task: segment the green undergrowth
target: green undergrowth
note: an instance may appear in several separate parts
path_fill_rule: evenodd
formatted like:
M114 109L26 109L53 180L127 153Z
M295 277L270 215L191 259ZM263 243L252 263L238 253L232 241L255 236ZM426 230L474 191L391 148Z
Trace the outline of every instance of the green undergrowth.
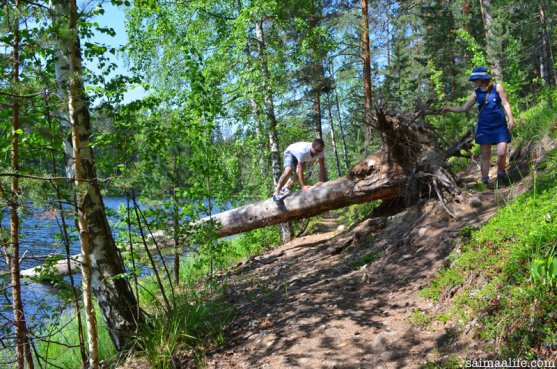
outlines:
M375 208L376 208L381 204L380 200L359 204L357 204L346 207L337 211L339 215L338 222L344 225L351 226L358 223L363 220L371 216L371 214Z
M154 275L140 278L137 289L142 309L147 312L145 323L140 326L139 333L135 338L133 344L134 354L144 358L151 369L162 369L173 368L179 357L188 356L192 365L203 366L205 352L209 349L223 344L225 340L224 328L236 313L224 300L227 287L224 274L229 267L256 254L280 244L280 234L277 227L268 227L243 234L239 236L213 242L200 246L197 252L180 260L180 284L173 282L171 289L169 280L174 276L168 276L162 267L159 272L169 304L165 304ZM76 318L69 314L57 323L46 325L44 334L50 336L48 342L37 340L37 351L52 364L41 362L43 368L78 368L82 367ZM105 367L113 367L118 360L116 352L104 325L100 314L97 310L100 355Z
M232 320L236 312L225 300L227 288L225 276L227 269L248 258L280 244L280 235L278 227L269 227L248 232L242 235L201 246L198 253L190 255L180 263L180 285L173 284L173 294L167 278L164 280L165 290L171 306L169 311L165 309L157 283L153 276L143 279L140 295L141 303L150 314L137 339L136 346L141 355L145 356L152 369L163 369L170 368L175 357L181 353L186 353L196 365L202 365L206 351L225 342L224 327Z
M481 229L475 230L468 228L461 232L467 240L458 245L450 256L450 266L441 272L428 288L422 290L424 296L436 301L445 300L454 293L449 311L453 319L462 327L476 319L476 335L485 342L485 348L492 348L495 353L504 357L537 358L543 347L554 347L557 343L557 259L557 170L557 150L548 154L540 167L541 173L534 177L533 189L517 198L509 205L503 208Z
M35 340L36 349L40 354L40 360L36 360L36 366L46 369L63 368L81 368L83 365L79 345L78 324L76 316L68 313L52 319L51 323L44 326L39 335L48 337L48 340ZM102 323L103 319L97 306L95 310L98 327L97 332L98 336L99 360L108 366L108 363L115 363L117 356L116 351L106 328ZM82 316L82 326L85 331L86 324Z

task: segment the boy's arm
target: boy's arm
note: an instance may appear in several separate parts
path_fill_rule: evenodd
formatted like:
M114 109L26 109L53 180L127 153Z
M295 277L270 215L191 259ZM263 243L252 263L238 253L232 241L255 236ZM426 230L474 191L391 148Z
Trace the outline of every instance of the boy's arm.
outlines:
M303 191L308 191L311 187L305 184L305 180L304 175L305 164L303 162L299 162L296 169L296 173L301 187Z

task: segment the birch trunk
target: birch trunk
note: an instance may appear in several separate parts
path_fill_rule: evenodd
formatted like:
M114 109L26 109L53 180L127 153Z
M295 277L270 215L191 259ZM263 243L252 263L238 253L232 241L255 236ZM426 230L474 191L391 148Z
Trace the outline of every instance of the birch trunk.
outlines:
M59 48L56 55L57 77L63 99L67 99L72 122L71 127L74 151L73 164L74 170L80 168L79 176L76 175L76 193L81 220L80 231L89 250L89 257L84 259L90 267L90 284L99 306L111 338L117 350L121 350L126 347L137 329L137 323L143 319L137 307L138 304L126 279L119 277L125 273L124 265L116 246L107 220L94 165L93 154L90 142L91 123L82 77L81 50L77 30L75 0L71 0L71 4L66 0L52 0L50 4L55 19L66 17L73 19L67 36L61 37ZM75 6L71 9L74 14L70 17L70 4Z
M255 21L256 37L260 59L262 73L264 81L264 95L265 109L268 122L269 142L271 153L271 160L273 172L274 185L276 185L282 173L281 174L280 156L278 146L278 137L276 128L277 124L273 100L272 93L269 84L270 79L266 54L265 38L264 35L262 20ZM293 231L290 223L285 223L280 225L281 231L281 237L283 242L289 242L293 237Z

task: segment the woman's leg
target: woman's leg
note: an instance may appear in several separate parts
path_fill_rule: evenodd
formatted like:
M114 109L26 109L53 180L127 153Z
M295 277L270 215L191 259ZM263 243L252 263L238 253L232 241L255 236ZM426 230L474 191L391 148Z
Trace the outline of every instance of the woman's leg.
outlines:
M497 161L498 173L505 173L507 157L507 143L505 142L501 142L497 144L497 153L498 157Z
M489 173L491 157L491 144L482 144L480 145L481 157L481 161L480 166L481 170L482 180L489 177Z

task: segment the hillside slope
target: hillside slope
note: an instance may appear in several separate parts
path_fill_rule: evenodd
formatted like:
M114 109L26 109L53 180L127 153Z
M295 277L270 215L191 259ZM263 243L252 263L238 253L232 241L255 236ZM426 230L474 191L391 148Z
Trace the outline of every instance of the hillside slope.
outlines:
M420 292L443 266L447 257L459 238L464 227L479 227L494 215L504 202L525 191L524 181L503 190L466 191L460 202L448 205L457 218L452 219L438 201L421 202L395 215L368 219L349 231L338 234L336 230L299 238L264 255L238 266L234 273L228 276L229 291L228 302L237 308L237 319L227 328L227 342L220 350L208 354L207 363L210 368L417 368L427 360L434 360L446 353L459 352L461 357L481 357L481 348L476 344L459 340L451 324L428 323L436 308L420 296ZM476 175L474 168L473 173L460 179L464 185L472 183Z

